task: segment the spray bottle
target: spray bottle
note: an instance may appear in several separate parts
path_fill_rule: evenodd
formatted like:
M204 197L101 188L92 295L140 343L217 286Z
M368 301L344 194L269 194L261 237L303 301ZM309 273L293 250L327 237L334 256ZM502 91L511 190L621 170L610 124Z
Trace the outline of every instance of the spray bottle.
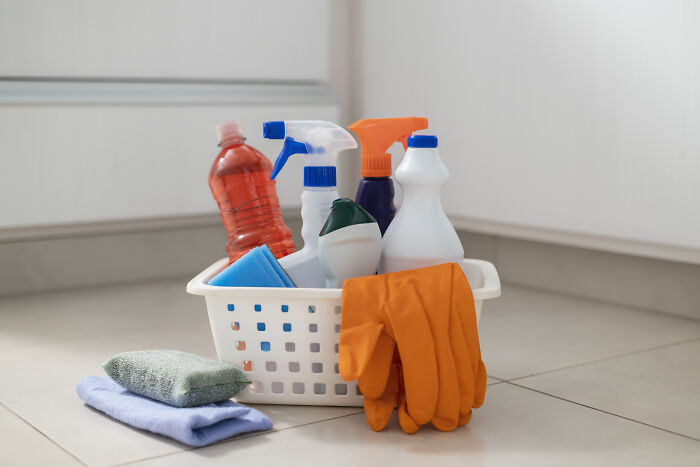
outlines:
M356 202L371 214L377 220L382 236L397 212L393 200L395 196L393 182L390 177L392 173L391 156L387 151L392 144L399 141L407 148L407 138L415 131L428 128L428 119L417 117L361 119L348 127L357 134L361 144L361 174L363 178L359 184L356 196Z
M330 215L319 235L319 256L321 267L325 275L327 288L343 288L344 280L355 277L374 275L377 270L381 256L381 234L376 220L363 208L348 198L342 198L334 201Z
M263 123L263 137L270 139L284 139L284 145L274 165L270 178L274 179L284 166L290 156L301 153L305 158L304 177L304 190L301 197L302 235L304 243L303 249L284 257L280 264L298 287L325 288L326 281L320 265L318 249L320 232L331 211L332 202L339 198L336 188L336 161L339 152L358 147L355 139L343 128L333 123L324 121L272 121Z
M379 273L386 273L431 266L453 261L463 267L463 248L456 232L441 206L440 192L450 174L441 160L437 148L438 138L432 135L414 135L408 138L408 148L402 161L396 169L396 179L403 190L404 198L400 209L388 228L382 240L382 256L379 269Z

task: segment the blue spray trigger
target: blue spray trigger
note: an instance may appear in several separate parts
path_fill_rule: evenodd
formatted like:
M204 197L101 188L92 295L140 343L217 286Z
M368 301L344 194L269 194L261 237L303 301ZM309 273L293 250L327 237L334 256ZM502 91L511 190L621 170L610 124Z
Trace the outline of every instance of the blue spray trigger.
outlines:
M308 154L308 152L306 144L299 142L290 137L285 138L283 147L275 162L271 173L270 180L274 180L275 178L284 166L291 155L298 154Z

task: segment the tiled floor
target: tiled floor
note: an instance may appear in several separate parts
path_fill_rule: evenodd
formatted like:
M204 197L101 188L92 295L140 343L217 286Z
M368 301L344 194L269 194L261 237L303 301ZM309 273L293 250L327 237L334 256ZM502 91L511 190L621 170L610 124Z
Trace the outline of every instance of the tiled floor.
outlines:
M485 362L490 376L486 400L467 427L445 434L426 427L413 437L403 434L394 420L382 434L368 429L359 408L259 406L276 423L273 431L245 436L200 449L189 449L173 441L127 427L84 405L73 391L76 381L82 376L101 373L100 364L115 352L145 348L176 348L214 358L215 354L202 298L185 294L184 280L0 300L0 465L268 465L539 465L700 465L700 323L668 316L564 297L505 285L503 297L485 303L480 332Z

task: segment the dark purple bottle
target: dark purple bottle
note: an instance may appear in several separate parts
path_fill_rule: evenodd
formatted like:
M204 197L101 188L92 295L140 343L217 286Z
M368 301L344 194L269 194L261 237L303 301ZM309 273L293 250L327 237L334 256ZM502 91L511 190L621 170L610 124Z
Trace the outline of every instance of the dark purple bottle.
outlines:
M383 236L396 213L396 208L393 200L395 192L392 179L391 155L387 152L392 144L400 141L406 151L408 137L415 131L428 128L428 119L420 117L403 117L400 118L361 119L352 124L348 128L357 134L361 142L361 174L363 178L360 182L355 201L375 218Z
M396 208L394 204L394 198L395 192L392 179L389 177L364 177L359 183L355 201L358 204L372 215L377 222L382 235L383 235L396 214Z

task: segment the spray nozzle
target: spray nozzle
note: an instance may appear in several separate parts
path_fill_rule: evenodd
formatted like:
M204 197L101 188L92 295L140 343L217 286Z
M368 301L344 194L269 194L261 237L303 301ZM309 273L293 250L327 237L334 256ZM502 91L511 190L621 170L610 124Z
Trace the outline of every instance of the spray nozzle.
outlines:
M391 156L387 152L390 146L395 142L401 142L406 150L408 137L415 131L428 128L428 119L420 117L405 117L401 118L391 118L365 119L359 120L348 127L358 135L361 143L361 176L366 177L386 177L391 175Z
M290 156L294 154L303 154L305 159L304 180L304 186L321 187L334 187L336 183L336 171L335 167L338 153L346 149L356 148L357 144L353 136L341 127L333 123L324 121L270 121L263 124L263 137L270 139L284 139L283 148L275 162L271 175L271 179L275 178L284 166Z
M269 121L263 123L263 137L267 139L283 139L285 136L285 126L284 121Z

